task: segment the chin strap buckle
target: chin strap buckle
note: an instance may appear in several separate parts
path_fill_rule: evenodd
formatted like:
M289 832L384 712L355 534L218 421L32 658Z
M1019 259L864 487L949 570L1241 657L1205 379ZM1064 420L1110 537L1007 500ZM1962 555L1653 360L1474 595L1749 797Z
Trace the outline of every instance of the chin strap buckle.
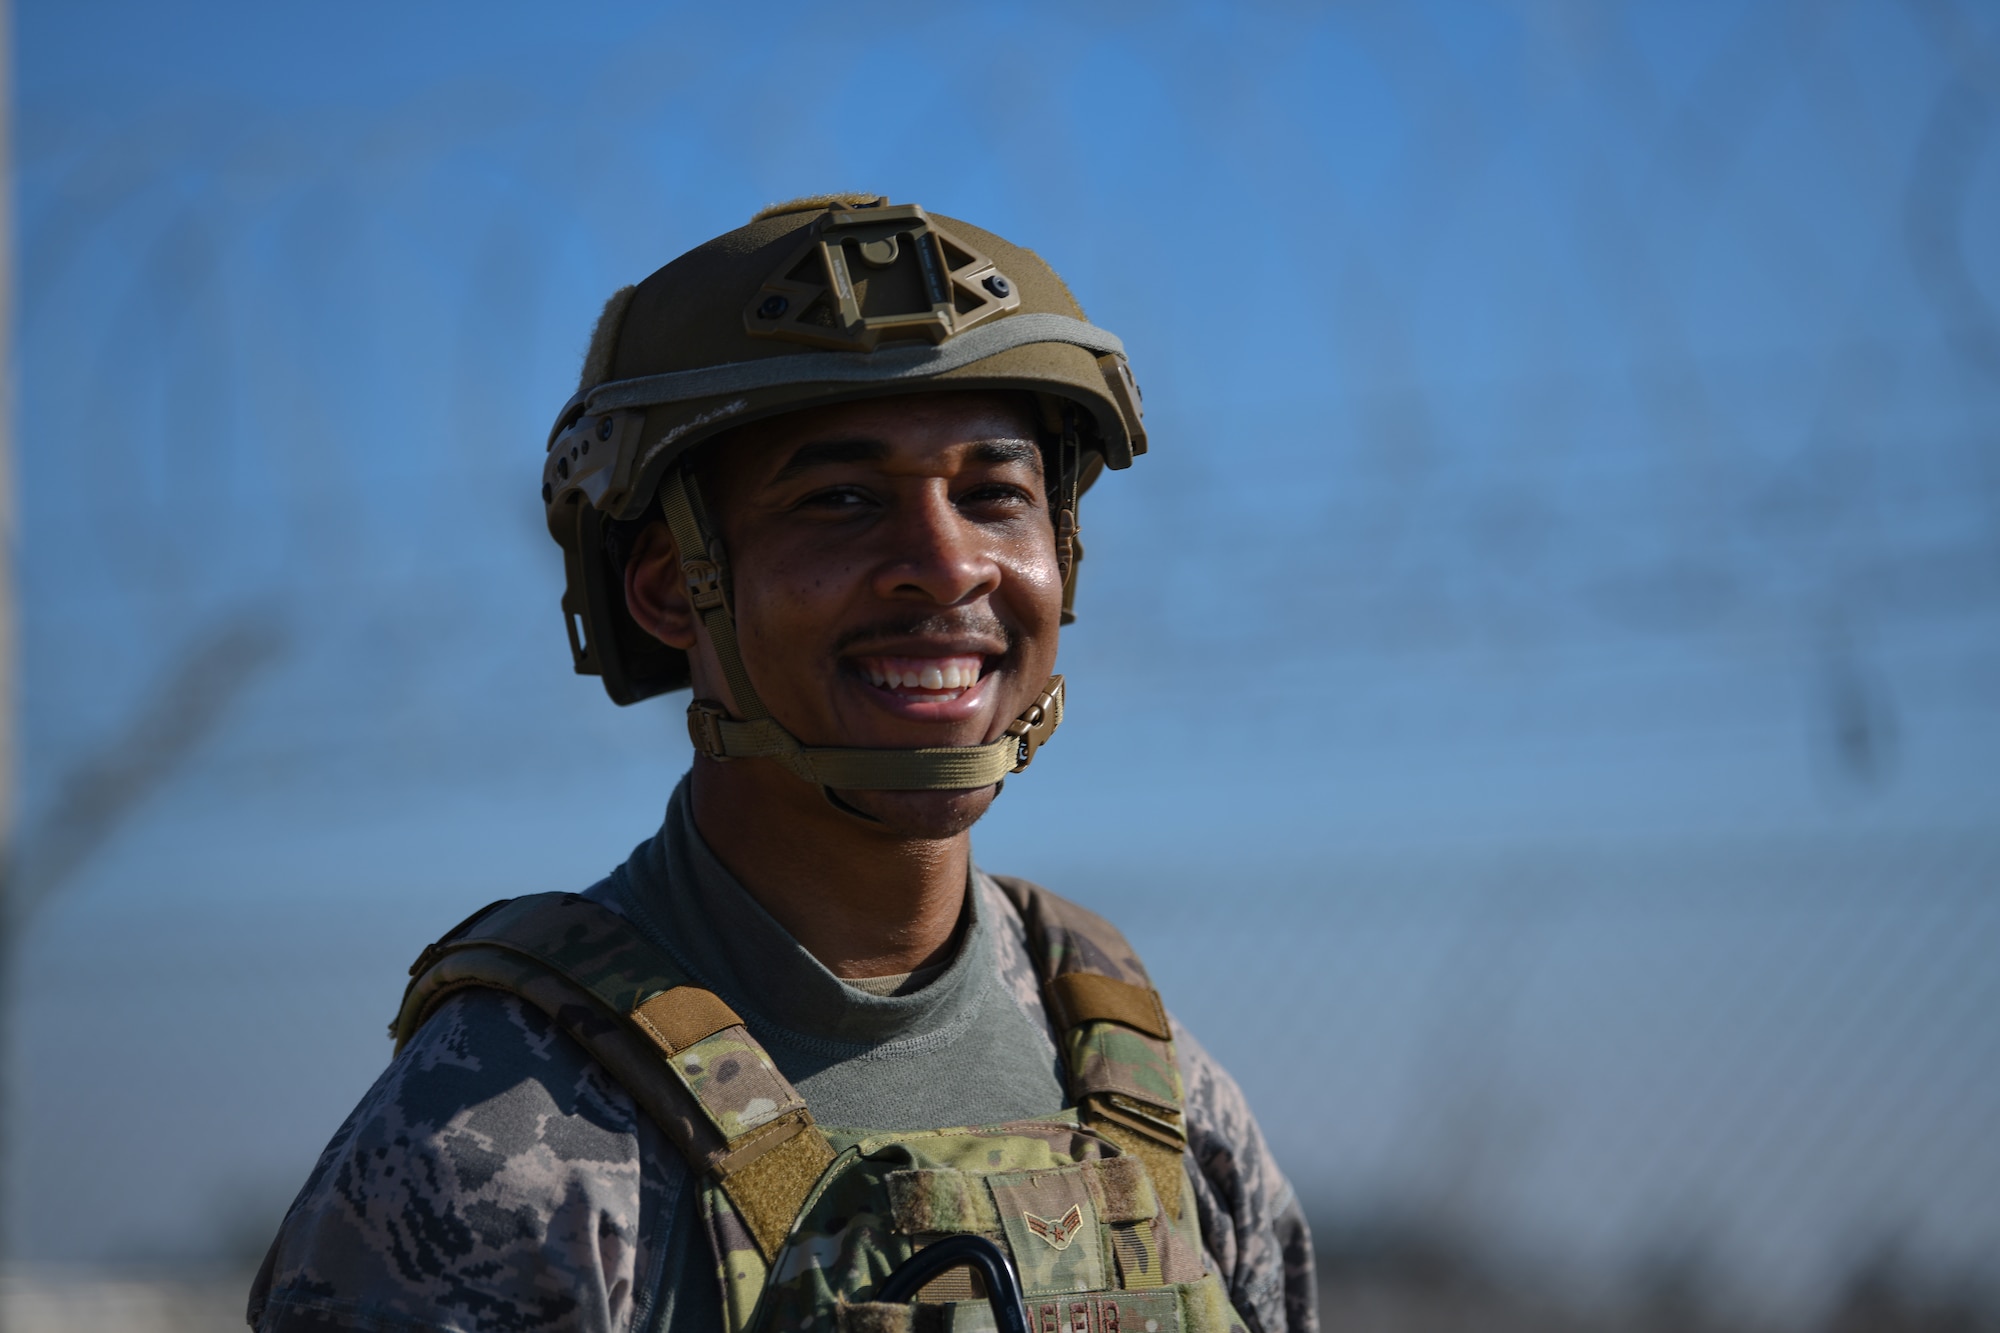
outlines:
M717 761L729 759L720 724L730 716L719 703L711 700L696 700L689 705L687 717L690 739L697 752Z
M683 562L683 574L692 604L697 612L705 612L724 605L725 599L722 583L722 573L719 563L707 558L698 557Z
M1006 730L1006 735L1015 738L1017 745L1016 760L1009 773L1019 773L1029 766L1035 753L1052 735L1062 719L1064 692L1064 678L1060 675L1051 676L1047 687Z

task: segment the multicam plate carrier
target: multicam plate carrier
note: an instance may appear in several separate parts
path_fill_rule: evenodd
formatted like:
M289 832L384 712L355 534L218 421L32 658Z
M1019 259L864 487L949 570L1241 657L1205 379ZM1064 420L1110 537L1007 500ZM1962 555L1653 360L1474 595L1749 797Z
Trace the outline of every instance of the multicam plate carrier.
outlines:
M1021 1279L1031 1333L1243 1333L1220 1279L1205 1270L1191 1187L1183 1172L1182 1091L1165 1013L1139 961L1114 926L1026 881L997 879L1022 917L1059 1033L1073 1108L1050 1117L985 1126L885 1132L821 1127L737 1014L611 910L573 894L546 894L501 901L476 914L421 954L392 1032L400 1049L449 993L468 986L499 988L539 1007L605 1066L656 1121L704 1183L702 1209L718 1263L728 1333L989 1333L997 1324L978 1275L962 1267L932 1279L910 1305L871 1301L887 1276L927 1244L951 1235L984 1235L1010 1254Z

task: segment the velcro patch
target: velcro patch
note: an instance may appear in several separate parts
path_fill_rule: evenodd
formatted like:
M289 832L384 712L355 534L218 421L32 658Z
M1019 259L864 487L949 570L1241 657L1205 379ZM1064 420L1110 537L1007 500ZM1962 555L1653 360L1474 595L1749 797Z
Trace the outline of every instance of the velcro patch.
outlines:
M1156 990L1111 977L1085 972L1072 972L1057 976L1049 981L1044 990L1063 1028L1072 1028L1094 1021L1118 1022L1163 1041L1171 1041L1172 1032Z
M690 984L672 988L653 995L635 1009L630 1017L670 1055L688 1049L700 1041L729 1027L741 1025L743 1021L728 1005L712 992Z
M1101 1218L1106 1223L1115 1224L1150 1220L1159 1213L1159 1199L1143 1162L1133 1155L1092 1161L1082 1164L1096 1185Z
M836 1308L836 1327L840 1333L947 1333L951 1322L945 1306L921 1304L887 1304L872 1302L841 1302Z
M940 1233L993 1233L1002 1230L999 1217L981 1178L954 1170L900 1170L887 1175L886 1183L891 1202L892 1224L897 1232L905 1234Z

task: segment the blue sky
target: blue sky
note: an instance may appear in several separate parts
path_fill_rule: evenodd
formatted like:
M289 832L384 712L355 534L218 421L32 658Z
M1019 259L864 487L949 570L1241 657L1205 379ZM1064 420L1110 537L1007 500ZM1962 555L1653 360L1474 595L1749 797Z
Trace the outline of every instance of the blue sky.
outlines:
M410 953L481 900L590 880L648 831L686 756L675 699L617 711L565 666L555 550L539 529L537 449L602 297L776 198L864 187L971 220L1039 249L1134 352L1155 449L1089 497L1082 619L1063 649L1076 707L1060 738L978 833L981 858L1125 914L1183 1014L1242 1073L1305 1189L1331 1210L1451 1208L1587 1267L1700 1217L1763 1283L1805 1291L1881 1199L1920 1236L2000 1238L2000 1214L1948 1183L1995 1173L1976 1118L1999 1109L1984 969L1946 943L1991 936L2000 661L1993 309L2000 292L1996 95L1962 53L1995 40L1991 16L1888 6L989 6L829 19L824 7L530 6L27 5L17 8L18 370L28 829L56 806L66 774L119 741L178 660L238 622L283 644L202 741L63 887L29 941L25 1189L44 1257L99 1258L201 1244L286 1192L387 1053L376 1038ZM1450 1174L1427 1134L1472 1141L1438 1103L1482 1105L1519 1086L1542 1144L1532 1172ZM1729 1149L1799 1118L1882 1128L1830 1196ZM1973 1056L1989 1071L1939 1130L1885 1078L1851 1089L1826 1069L1900 1070L1914 1033L1946 1033L1907 1082L1937 1084ZM1676 1147L1655 1175L1618 1173L1619 1087L1653 1081ZM105 950L160 997L173 1036L138 1043L94 982ZM1260 973L1313 996L1324 1021L1280 1040L1243 1016ZM157 1128L124 1135L105 1071L145 1067L158 1090ZM1831 1061L1746 1099L1736 1072L1819 1043ZM1490 984L1527 996L1495 1030L1474 975L1489 938L1518 940ZM1859 1014L1782 995L1846 996L1867 975L1893 998ZM1327 1137L1290 1098L1302 1086L1353 1130ZM1799 940L1797 914L1821 892L1850 904ZM1756 1021L1703 1018L1718 994Z

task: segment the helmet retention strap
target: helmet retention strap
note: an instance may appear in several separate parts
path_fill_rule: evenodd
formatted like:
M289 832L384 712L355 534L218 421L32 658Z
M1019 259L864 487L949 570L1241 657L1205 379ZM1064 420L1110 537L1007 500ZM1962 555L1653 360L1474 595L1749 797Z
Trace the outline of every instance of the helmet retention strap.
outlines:
M1056 525L1056 535L1059 572L1066 592L1065 609L1073 589L1075 566L1080 548L1079 541L1078 502L1082 457L1077 425L1077 411L1074 405L1065 405L1062 412L1061 434L1058 450L1056 486L1059 506Z
M738 716L716 701L696 699L687 710L690 735L696 751L718 761L752 758L772 759L800 778L826 789L875 790L958 790L988 786L1024 769L1062 720L1064 679L1058 674L995 742L977 746L888 749L807 746L789 733L767 710L745 671L727 592L727 567L723 549L702 512L697 489L683 467L674 466L661 483L661 508L679 553L690 602L710 637Z

